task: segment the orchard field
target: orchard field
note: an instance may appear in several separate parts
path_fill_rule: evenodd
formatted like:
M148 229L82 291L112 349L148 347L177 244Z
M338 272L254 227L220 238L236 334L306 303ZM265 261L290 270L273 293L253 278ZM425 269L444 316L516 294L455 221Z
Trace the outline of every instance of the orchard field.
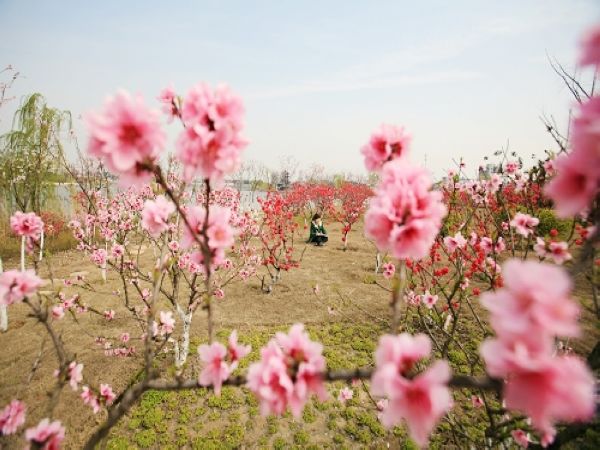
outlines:
M574 98L568 132L543 117L554 147L529 161L507 147L482 157L480 167L470 168L458 155L444 177L437 179L412 156L412 133L400 124L383 124L355 145L369 175L328 177L318 169L295 179L289 166L276 178L244 165L246 141L244 100L225 84L196 83L181 93L168 86L152 99L120 90L85 115L86 143L79 146L70 113L49 107L40 93L22 98L10 132L1 136L0 293L0 448L101 448L118 449L151 448L486 448L600 448L597 378L600 370L600 256L600 96L596 93L600 62L600 26L584 34L576 67L594 71L589 85L556 63L553 68ZM52 187L72 185L68 213L52 206ZM249 185L254 202L248 207L236 186ZM10 99L6 94L18 75L1 85L1 106ZM68 158L63 147L67 138L77 157Z

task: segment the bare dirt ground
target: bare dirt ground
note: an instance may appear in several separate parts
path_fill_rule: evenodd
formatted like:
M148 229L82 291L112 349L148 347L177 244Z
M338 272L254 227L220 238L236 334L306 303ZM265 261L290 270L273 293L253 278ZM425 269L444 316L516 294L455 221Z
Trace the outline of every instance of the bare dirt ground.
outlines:
M223 341L231 329L237 329L241 341L254 345L250 360L258 359L258 350L275 332L297 322L304 322L312 335L325 343L325 354L329 367L338 368L369 364L379 335L385 331L389 314L389 294L373 283L375 247L363 237L362 225L351 231L349 250L342 251L340 225L328 224L330 242L324 247L307 246L300 268L284 274L270 295L261 292L259 279L253 278L244 283L237 281L227 287L225 298L216 303L215 314L218 337ZM225 389L220 399L203 390L174 393L147 393L142 400L112 432L108 448L361 448L412 448L401 427L387 432L377 423L377 411L361 385L354 387L355 397L345 409L335 399L343 384L336 383L329 387L332 399L324 404L310 403L300 421L293 420L289 415L279 420L259 417L255 400L245 389L233 388ZM79 292L86 304L99 310L114 309L117 317L109 323L99 315L86 314L62 319L59 328L67 347L84 366L85 382L95 386L109 382L118 393L126 387L142 364L142 357L107 357L94 340L96 336L118 337L123 330L135 332L127 311L112 292L119 288L119 280L111 277L103 284L99 269L79 252L69 251L51 257L51 268L57 283L77 272L87 272L86 279L104 293L92 293L72 288L63 288L67 294ZM52 386L56 359L42 326L27 317L27 305L20 304L10 308L9 332L0 335L0 406L16 397L28 404L28 427L47 415L48 393ZM95 415L67 386L53 414L67 426L65 448L80 448L95 426L105 418L105 411ZM192 327L192 349L187 375L197 374L195 347L206 340L206 313L197 312ZM586 333L573 347L582 351L591 349L598 336L598 331L586 314ZM433 449L454 447L443 435L445 429L442 425L432 445ZM23 448L23 439L0 439L0 448ZM17 266L16 259L5 262L5 269ZM312 292L317 283L321 291L318 298ZM44 267L41 274L48 277L48 268ZM376 280L384 283L380 274Z
M225 298L215 304L216 329L238 329L240 335L251 329L286 326L298 322L316 326L342 320L365 320L365 314L348 302L353 301L361 308L367 308L370 314L387 317L387 293L375 286L364 283L364 275L374 271L374 247L362 237L362 229L353 230L348 251L342 251L340 226L330 224L331 241L324 247L307 246L300 268L284 274L270 295L262 293L259 279L253 278L244 283L237 281L227 286ZM51 269L58 284L76 272L87 272L86 280L107 294L92 293L71 288L62 289L67 294L80 292L84 303L99 310L112 309L116 311L116 319L109 323L98 315L86 314L77 317L77 323L67 316L59 324L63 339L69 349L84 366L84 375L94 386L103 381L112 384L117 391L125 387L141 362L140 358L105 357L102 348L94 344L94 336L117 337L122 331L131 329L128 312L111 292L119 288L119 280L110 277L104 284L99 269L78 251L70 251L51 257ZM9 331L0 335L0 404L5 404L13 398L22 398L28 405L28 424L46 415L47 391L51 388L56 361L52 347L41 325L26 317L29 309L25 304L11 306L9 313ZM66 447L77 448L102 416L93 416L75 393L64 391L54 415L63 420L67 428ZM199 312L194 318L192 334L198 342L206 339L206 321L204 312ZM17 260L5 261L5 270L18 265ZM320 290L320 301L313 293L313 288L318 283ZM48 277L48 269L42 266L41 274ZM328 313L328 305L336 311L333 315ZM38 369L31 373L35 363Z

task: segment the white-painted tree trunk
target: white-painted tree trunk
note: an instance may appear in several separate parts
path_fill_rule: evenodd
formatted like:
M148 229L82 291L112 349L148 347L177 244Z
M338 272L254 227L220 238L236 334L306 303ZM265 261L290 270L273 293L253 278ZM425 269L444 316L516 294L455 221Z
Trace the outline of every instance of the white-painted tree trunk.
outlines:
M452 323L453 319L453 316L450 314L448 314L444 323L443 327L444 331L448 331L449 328Z
M345 235L344 242L344 250L348 249L347 248L349 237L349 233Z
M189 311L187 313L177 304L177 312L183 324L181 338L175 345L175 363L177 370L177 374L180 374L189 354L191 325L193 316L193 312Z
M3 304L1 305L0 306L0 332L6 332L8 328L8 317L7 306ZM3 271L3 266L1 258L0 259L0 275Z
M44 233L44 229L42 228L40 239L40 248L39 257L38 261L40 262L42 261L44 245L44 241L45 237Z
M381 253L377 251L376 255L375 274L378 274L379 272L380 266L381 268L382 262Z

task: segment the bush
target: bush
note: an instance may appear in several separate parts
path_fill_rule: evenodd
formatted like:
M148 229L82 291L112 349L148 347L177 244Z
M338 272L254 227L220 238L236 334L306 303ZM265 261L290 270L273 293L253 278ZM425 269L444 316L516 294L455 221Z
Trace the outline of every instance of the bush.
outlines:
M569 220L565 220L557 218L553 210L549 209L541 209L538 211L537 218L539 219L539 223L537 227L537 234L540 236L547 236L553 228L554 229L558 230L560 236L564 236L569 233L570 227L571 225Z

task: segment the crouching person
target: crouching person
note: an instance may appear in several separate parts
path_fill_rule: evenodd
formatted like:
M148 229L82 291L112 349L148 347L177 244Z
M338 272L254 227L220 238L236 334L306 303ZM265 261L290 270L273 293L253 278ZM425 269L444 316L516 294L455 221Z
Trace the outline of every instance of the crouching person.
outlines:
M308 243L313 243L318 246L321 246L328 241L327 233L323 225L322 220L320 214L316 213L313 217L311 223L310 230L310 234L309 238Z

